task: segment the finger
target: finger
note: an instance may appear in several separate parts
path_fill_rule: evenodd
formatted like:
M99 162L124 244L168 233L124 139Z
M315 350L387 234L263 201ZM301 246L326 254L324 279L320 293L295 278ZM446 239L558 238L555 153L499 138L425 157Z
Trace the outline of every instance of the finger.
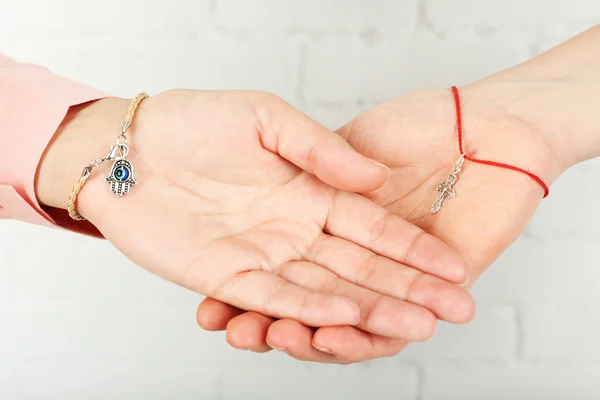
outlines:
M264 97L256 101L255 110L260 122L259 131L260 139L264 148L281 156L301 168L315 175L324 182L336 188L352 192L369 192L377 189L385 183L390 169L358 153L342 138L337 134L329 130L290 105L278 98L273 96L265 101Z
M330 354L321 351L312 346L312 340L314 333L313 329L293 320L285 319L276 321L269 326L267 334L267 342L274 348L280 351L284 351L293 358L303 361L310 361L324 363L347 364L346 360L341 360Z
M468 266L459 254L439 239L425 232L420 228L399 217L389 213L386 209L359 195L342 192L337 192L328 218L325 227L326 232L353 242L381 255L406 264L427 273L432 274L452 282L461 284L467 281L469 276Z
M196 317L198 325L202 328L209 331L218 331L225 330L230 320L245 312L245 311L211 298L205 298L200 304L198 308Z
M409 341L401 339L380 336L371 334L349 326L341 326L339 327L327 327L318 329L315 333L313 339L313 345L322 349L326 349L329 353L333 354L339 359L347 360L349 362L357 362L396 355L408 345Z
M465 323L470 321L474 318L475 304L469 292L461 287L379 255L346 240L324 234L317 239L311 248L304 256L306 260L324 267L349 282L367 289L425 307L435 314L437 318L453 323Z
M341 327L331 327L319 328L316 332L312 329L292 320L278 320L268 328L267 339L269 343L275 343L293 357L300 360L328 363L348 364L396 355L407 345L408 341L380 336L364 332L356 328L347 326Z
M271 318L255 312L246 312L231 319L227 326L226 340L233 348L250 350L259 353L263 353L271 351L272 347L267 344L267 332L269 327L275 320Z
M219 320L219 326L227 317L226 330L226 337L229 344L234 348L253 351L259 353L267 352L273 349L284 352L299 360L326 363L347 363L329 354L321 352L312 346L312 338L314 330L296 321L287 319L281 320L276 320L254 312L243 312L243 311L214 299L207 298L203 301L198 309L198 320L211 321ZM218 330L225 329L225 325L223 328L216 328L208 330ZM273 332L268 335L269 330Z
M430 311L422 307L368 290L349 283L326 269L308 262L295 262L283 265L278 272L283 278L304 288L334 295L344 296L360 306L360 321L356 326L362 330L388 337L402 338L417 341L427 340L432 337L436 329L436 318Z
M277 318L290 318L295 319L307 325L315 326L352 325L358 323L360 316L360 311L357 305L346 297L315 292L292 283L270 272L255 270L237 274L230 279L214 293L209 295L239 308L254 311Z
M260 352L268 347L284 352L299 360L325 363L348 364L352 362L360 362L383 357L393 356L403 349L408 342L402 339L396 339L370 334L351 327L327 327L318 329L316 336L314 330L294 320L284 319L273 322L270 318L257 318L256 313L248 312L235 317L227 327L227 337L245 337L245 340L234 340L232 347ZM263 340L263 335L266 330L266 336Z

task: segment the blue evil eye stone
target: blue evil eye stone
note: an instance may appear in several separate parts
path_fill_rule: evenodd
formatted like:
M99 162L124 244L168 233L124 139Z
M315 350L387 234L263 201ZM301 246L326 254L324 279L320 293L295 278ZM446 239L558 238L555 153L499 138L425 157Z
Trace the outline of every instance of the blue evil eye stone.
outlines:
M130 175L130 172L128 168L124 166L120 166L115 169L114 175L116 179L120 181L124 181L127 180Z

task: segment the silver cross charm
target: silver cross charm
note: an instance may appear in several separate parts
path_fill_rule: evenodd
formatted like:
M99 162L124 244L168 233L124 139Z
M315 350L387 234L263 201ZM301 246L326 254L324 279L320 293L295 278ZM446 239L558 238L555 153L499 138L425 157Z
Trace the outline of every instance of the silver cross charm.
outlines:
M458 176L464 163L464 155L462 155L456 164L452 172L445 181L437 184L436 188L439 193L439 195L432 205L431 210L430 209L432 215L440 211L442 207L443 203L446 198L454 198L456 195L455 189L453 187L458 180Z

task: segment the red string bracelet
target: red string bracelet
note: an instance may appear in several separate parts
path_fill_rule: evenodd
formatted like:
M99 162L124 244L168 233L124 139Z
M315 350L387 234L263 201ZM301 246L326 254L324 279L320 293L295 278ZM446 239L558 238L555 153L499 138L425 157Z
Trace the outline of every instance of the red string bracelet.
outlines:
M549 187L540 177L528 171L518 167L494 161L478 159L464 153L464 138L462 126L462 115L460 98L458 89L455 85L451 87L455 103L457 127L458 144L461 157L457 162L452 172L448 177L446 181L438 184L436 189L441 193L431 207L431 213L434 214L439 211L445 198L451 198L455 197L455 191L453 187L457 180L462 167L465 160L480 164L501 168L514 171L525 174L532 179L542 187L544 191L544 199L549 195Z

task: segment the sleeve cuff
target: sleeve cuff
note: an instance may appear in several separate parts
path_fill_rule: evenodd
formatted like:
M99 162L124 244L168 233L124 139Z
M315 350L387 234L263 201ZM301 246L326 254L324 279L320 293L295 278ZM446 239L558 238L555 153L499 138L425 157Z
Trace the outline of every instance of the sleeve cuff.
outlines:
M38 165L47 146L65 117L70 107L110 96L107 94L58 76L46 69L35 65L17 63L0 55L0 218L13 218L36 224L50 226L62 225L66 228L81 231L59 221L62 217L52 217L40 206L35 193L35 179ZM98 236L97 231L90 232L86 229L81 232Z

